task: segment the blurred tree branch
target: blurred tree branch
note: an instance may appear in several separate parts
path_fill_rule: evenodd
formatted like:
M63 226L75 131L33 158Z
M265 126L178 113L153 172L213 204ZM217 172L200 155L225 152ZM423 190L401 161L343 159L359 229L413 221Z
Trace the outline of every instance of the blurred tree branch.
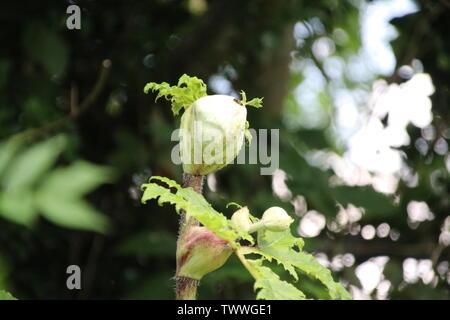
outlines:
M105 87L107 78L108 78L111 66L111 61L108 59L104 59L100 68L99 75L95 84L91 91L82 102L79 106L76 101L78 93L77 90L72 87L71 92L71 110L69 115L54 122L46 124L44 126L37 128L31 128L6 139L9 140L14 140L27 143L39 138L47 133L58 129L66 125L80 116L95 103L98 97Z

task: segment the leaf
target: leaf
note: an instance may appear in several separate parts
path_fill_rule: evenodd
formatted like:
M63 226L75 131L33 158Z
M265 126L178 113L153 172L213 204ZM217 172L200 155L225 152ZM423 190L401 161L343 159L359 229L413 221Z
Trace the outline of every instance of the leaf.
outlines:
M262 105L263 98L255 98L249 101L247 101L246 93L245 93L242 89L240 93L242 97L241 102L244 106L252 106L256 108L260 108L264 105Z
M143 203L151 199L158 199L158 204L168 203L175 205L178 213L182 209L186 211L186 218L193 217L199 221L218 236L226 241L233 242L240 238L244 238L253 242L253 238L247 233L234 229L232 223L222 214L213 209L212 207L201 194L195 192L193 188L183 188L175 182L167 178L154 176L149 181L158 180L165 183L170 187L175 189L175 193L172 193L170 189L161 186L155 183L143 184L142 188L144 191L142 198Z
M263 98L255 98L245 103L246 106L252 106L256 108L260 108L264 105L262 105Z
M83 195L92 190L102 183L111 181L112 175L111 169L94 165L82 161L78 161L68 167L57 169L51 172L43 183L36 195L36 200L38 208L42 211L42 215L51 221L58 225L70 228L95 231L104 233L108 230L109 224L107 218L98 212L88 203L82 199Z
M178 115L183 108L186 110L193 102L202 97L207 95L207 88L205 83L200 79L196 77L191 77L183 73L179 80L177 86L171 86L165 82L160 83L160 84L153 82L148 83L144 88L144 92L148 94L149 90L153 91L159 91L155 101L162 97L171 102L172 106L172 111L174 115Z
M37 211L35 210L34 203L33 194L31 190L25 189L20 190L10 190L0 193L0 215L9 220L15 223L27 226L31 226L35 221L38 215Z
M331 299L351 299L351 296L341 284L334 281L330 271L319 263L312 255L301 252L303 245L303 240L292 236L291 232L288 230L284 232L273 232L265 230L258 233L258 248L242 248L243 254L256 253L269 261L275 260L280 264L296 279L298 279L295 268L322 282L328 290Z
M317 279L323 283L327 288L332 299L336 299L347 300L352 299L352 297L343 286L343 285L339 283L334 281L330 270L320 264L311 254L307 254L301 251L292 257L291 261L294 266L300 270L304 272L310 276Z
M13 158L18 150L20 146L18 142L16 141L10 140L6 142L1 144L0 145L0 177L4 171L10 163Z
M68 167L53 170L49 176L47 176L44 185L51 188L54 194L60 196L68 196L76 198L86 194L96 188L101 184L112 181L114 176L113 170L111 168L92 164L84 161L79 160L74 162Z
M33 184L52 166L63 149L66 141L63 136L57 136L33 146L29 149L19 154L9 167L2 183L7 189L20 189L31 186Z
M40 200L39 205L43 212L42 215L52 222L60 226L69 228L94 231L102 233L106 233L109 228L109 223L106 217L96 211L91 205L84 201L79 201L71 199L55 199L42 197Z
M18 300L14 297L9 293L3 290L0 290L0 300Z
M0 215L13 222L27 226L31 226L38 216L39 211L49 220L61 226L105 232L108 225L107 219L99 213L90 205L82 199L83 195L95 188L100 184L111 180L111 170L83 162L77 162L68 167L54 170L47 174L46 173L52 166L63 149L66 141L62 135L53 138L32 146L27 150L17 154L18 144L9 142L0 146L0 168L7 168L5 176L1 183L5 187L0 194Z
M256 275L256 280L254 286L254 290L259 290L257 294L257 299L274 300L302 300L306 299L305 294L291 284L287 282L280 279L278 275L269 268L262 265L263 259L257 260L247 260L248 264L252 270L252 273Z
M283 256L288 256L291 252L292 248L296 247L300 250L302 249L304 244L303 240L292 236L290 230L287 230L283 232L273 232L265 230L258 231L258 249L254 248L248 248L244 250L245 254L252 253L256 253L261 255L269 261L275 260L284 267L285 270L289 272L294 279L298 281L298 276L294 266L287 260L280 257Z

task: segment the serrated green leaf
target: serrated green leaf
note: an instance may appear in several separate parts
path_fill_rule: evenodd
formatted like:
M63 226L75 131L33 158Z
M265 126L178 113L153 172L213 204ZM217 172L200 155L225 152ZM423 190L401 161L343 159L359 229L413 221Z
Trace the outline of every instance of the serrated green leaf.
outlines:
M179 201L179 198L168 189L164 187L155 184L151 184L150 188L146 183L144 186L143 184L144 193L141 199L141 202L144 203L149 200L158 198L158 203L161 207L164 203L169 203L175 205L177 205L177 201ZM178 207L176 211L179 211Z
M14 297L9 293L3 290L0 290L0 300L18 300Z
M256 275L256 280L254 285L254 289L258 291L257 295L257 299L274 300L302 300L306 299L305 294L291 284L287 282L280 279L278 275L269 268L262 265L262 260L251 260L247 260L249 266L252 270L252 274Z
M344 287L343 285L338 282L335 282L331 274L330 270L320 264L311 254L307 254L303 252L299 252L292 256L290 260L286 260L291 262L294 266L308 275L321 281L327 288L329 292L331 299L335 299L346 300L352 299L352 297Z
M150 91L158 91L155 101L162 97L171 102L172 106L172 111L174 115L178 115L183 108L186 110L193 102L202 97L207 95L207 88L205 83L200 79L196 77L191 77L185 74L183 74L179 79L177 86L171 86L165 82L160 83L160 84L153 82L148 83L144 88L144 92L147 93Z
M242 90L241 89L240 93L242 97L241 102L244 106L252 106L257 108L261 108L263 106L262 104L263 98L255 98L249 101L247 101L247 97L245 92Z
M293 265L288 261L280 258L281 254L285 255L289 255L291 250L296 247L299 250L303 249L304 241L300 238L293 237L289 229L283 232L272 232L264 229L258 232L258 248L251 248L247 247L242 250L244 254L255 253L259 254L269 261L275 260L284 267L295 280L298 280L298 275Z
M303 245L303 240L292 236L290 230L283 232L273 232L265 230L258 233L258 248L241 248L243 254L255 253L260 255L269 261L275 260L285 268L294 278L298 278L295 268L318 280L328 289L331 299L351 299L352 297L340 283L334 281L330 271L319 263L312 255L301 252Z
M263 98L255 98L249 101L244 105L248 106L252 106L256 108L261 108L263 105L262 106Z

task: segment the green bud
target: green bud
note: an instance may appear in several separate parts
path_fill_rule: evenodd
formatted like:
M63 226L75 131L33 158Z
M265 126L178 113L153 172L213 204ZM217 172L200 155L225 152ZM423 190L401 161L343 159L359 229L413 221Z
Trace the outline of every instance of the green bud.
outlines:
M248 232L252 223L249 216L249 211L247 207L242 207L233 214L231 218L232 222L240 229L246 232Z
M231 96L223 95L209 95L197 99L184 113L181 119L180 131L180 150L183 167L184 172L197 175L205 175L216 171L224 167L235 159L239 152L243 144L246 127L246 120L247 112L246 108L242 103Z
M286 231L294 220L289 216L285 210L279 207L271 207L264 212L261 220L260 221L268 231L278 232Z
M189 228L189 230L178 240L182 243L178 246L177 253L177 276L187 277L193 279L199 280L205 275L221 267L227 260L231 254L232 250L226 241L218 237L211 231L205 227L194 226Z

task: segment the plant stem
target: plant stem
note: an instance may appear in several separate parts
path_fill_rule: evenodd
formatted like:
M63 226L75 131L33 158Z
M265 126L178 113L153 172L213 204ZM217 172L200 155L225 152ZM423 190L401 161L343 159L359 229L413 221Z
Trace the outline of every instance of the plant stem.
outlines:
M233 248L234 251L241 262L247 270L252 276L256 281L257 279L258 281L259 277L254 271L249 264L247 260L240 250L238 249L240 248Z
M186 277L178 276L178 271L180 268L180 261L177 260L176 285L176 300L195 300L197 293L197 288L200 282L198 280ZM191 216L187 222L186 219L186 212L182 209L181 214L178 239L177 244L177 251L185 240L185 238L190 228L194 227L199 225L199 221L192 217ZM202 194L204 176L200 175L184 174L183 179L183 188L191 187L198 193Z
M250 234L255 232L259 230L265 226L263 220L259 220L258 222L252 224L249 229L248 232Z

